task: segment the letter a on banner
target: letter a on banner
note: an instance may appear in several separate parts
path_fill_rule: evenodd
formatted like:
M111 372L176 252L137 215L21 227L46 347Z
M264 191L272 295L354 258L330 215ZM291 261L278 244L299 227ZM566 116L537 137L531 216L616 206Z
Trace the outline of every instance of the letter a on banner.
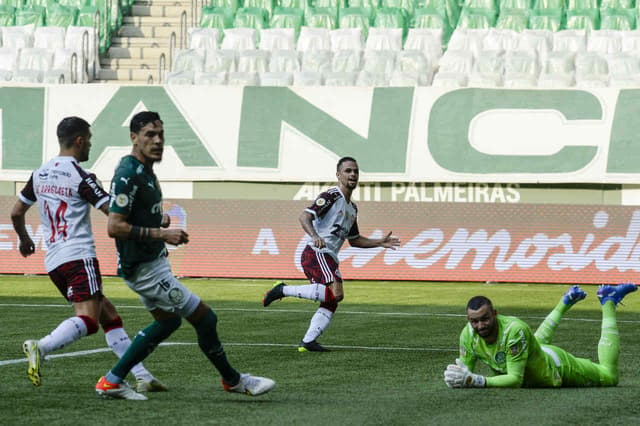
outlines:
M92 148L88 166L90 169L107 146L131 146L130 135L128 124L130 117L141 110L141 106L145 106L149 110L158 112L164 123L166 144L172 146L186 167L217 167L216 163L201 140L192 129L190 124L176 107L173 101L167 94L163 87L120 87L92 125Z

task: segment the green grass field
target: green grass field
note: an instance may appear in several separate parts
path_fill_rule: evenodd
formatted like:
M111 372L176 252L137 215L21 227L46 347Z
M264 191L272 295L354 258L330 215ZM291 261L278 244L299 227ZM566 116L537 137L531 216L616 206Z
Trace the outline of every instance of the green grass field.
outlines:
M151 394L149 401L100 400L93 390L96 380L112 366L116 357L109 351L82 354L78 352L106 348L102 331L56 353L69 356L52 358L43 366L43 386L35 389L27 379L21 344L24 339L41 337L73 312L45 277L0 276L0 425L126 424L258 424L405 425L414 424L455 425L510 424L536 425L559 424L638 424L640 387L640 292L630 295L617 311L621 336L620 383L617 388L511 389L448 389L442 380L444 367L456 358L458 334L465 323L464 306L469 297L479 294L491 297L500 313L520 316L535 329L568 286L544 284L533 285L406 282L346 282L346 299L340 306L328 331L319 340L333 351L329 353L297 353L296 347L317 304L289 298L263 309L260 299L272 282L260 280L183 280L191 289L214 308L219 318L219 331L232 364L241 371L274 378L278 387L271 393L255 398L222 392L219 377L195 344L195 333L187 322L146 360L145 365L170 387L170 392ZM600 311L595 286L586 286L589 296L570 311L557 331L554 343L579 356L596 359L600 327ZM105 278L105 292L117 306L130 336L151 321L136 297L118 278Z

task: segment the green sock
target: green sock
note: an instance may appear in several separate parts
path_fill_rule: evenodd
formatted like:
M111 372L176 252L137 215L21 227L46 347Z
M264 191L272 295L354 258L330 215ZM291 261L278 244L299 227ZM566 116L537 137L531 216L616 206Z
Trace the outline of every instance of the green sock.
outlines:
M540 343L551 344L556 330L563 315L568 311L571 306L564 304L561 299L556 306L547 316L535 332L535 336Z
M217 335L217 317L210 308L209 311L200 322L194 325L198 338L198 343L202 351L220 373L225 383L230 385L234 385L238 383L240 375L230 364L227 359L224 349Z
M138 333L127 350L112 369L111 373L119 378L124 379L133 366L142 361L155 350L158 344L170 336L181 324L181 317L177 317L166 320L160 321L155 321Z
M608 300L602 307L602 326L601 337L598 344L598 356L600 365L606 368L613 378L617 378L618 374L618 362L620 343L616 319L616 315L615 302Z

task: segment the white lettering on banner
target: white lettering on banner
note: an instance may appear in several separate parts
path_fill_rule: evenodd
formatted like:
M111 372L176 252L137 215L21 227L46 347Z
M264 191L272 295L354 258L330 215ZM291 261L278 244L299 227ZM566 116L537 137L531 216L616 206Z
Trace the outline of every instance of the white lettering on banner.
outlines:
M31 238L34 243L36 250L38 250L39 245L41 250L48 250L45 242L44 229L42 225L38 225L36 232L34 233L31 224L26 224L25 226L28 234ZM0 243L0 250L14 250L14 245L10 243ZM0 231L10 230L13 231L13 224L0 224ZM16 240L15 247L16 250L19 250L19 238L15 236ZM7 238L8 236L0 233L0 238Z
M339 253L340 261L344 262L350 259L353 267L362 268L380 253L384 251L384 264L391 265L403 261L413 269L424 269L447 257L445 268L452 270L458 268L466 255L475 253L470 267L474 270L489 267L484 263L497 251L493 267L497 271L504 272L514 268L531 269L545 262L550 271L570 270L579 271L593 264L597 270L603 272L614 270L621 272L631 271L640 272L640 245L637 240L640 235L640 210L635 210L627 229L625 236L612 236L593 247L596 236L590 232L585 235L576 251L573 242L578 243L579 236L566 233L553 237L540 232L515 242L509 230L501 229L490 235L485 229L479 229L471 233L468 229L458 228L447 242L445 241L444 230L437 228L431 228L421 232L396 250L345 248ZM603 229L608 225L609 215L604 211L598 211L593 218L592 223L595 229ZM306 242L302 239L298 245L295 255L296 266L300 271L299 256ZM381 238L383 230L375 230L369 238Z
M276 255L280 254L275 237L271 228L261 228L253 248L252 253L254 255L260 254L265 251L271 255Z
M10 238L10 235L5 231L13 231L13 229L12 225L4 224L0 224L0 238L1 240L5 240ZM0 250L12 250L14 245L10 242L0 242Z

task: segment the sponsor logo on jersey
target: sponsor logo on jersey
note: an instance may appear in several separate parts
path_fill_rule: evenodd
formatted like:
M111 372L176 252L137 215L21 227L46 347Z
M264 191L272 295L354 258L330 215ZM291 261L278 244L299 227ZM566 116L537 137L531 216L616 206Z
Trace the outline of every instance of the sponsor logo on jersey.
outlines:
M118 194L115 198L115 204L119 207L123 208L128 205L129 200L127 195L122 193L120 194Z
M326 204L326 200L323 198L318 198L315 202L316 205L320 207L324 206Z
M169 291L168 296L170 301L175 304L180 304L184 299L184 295L183 291L179 288L173 288Z

